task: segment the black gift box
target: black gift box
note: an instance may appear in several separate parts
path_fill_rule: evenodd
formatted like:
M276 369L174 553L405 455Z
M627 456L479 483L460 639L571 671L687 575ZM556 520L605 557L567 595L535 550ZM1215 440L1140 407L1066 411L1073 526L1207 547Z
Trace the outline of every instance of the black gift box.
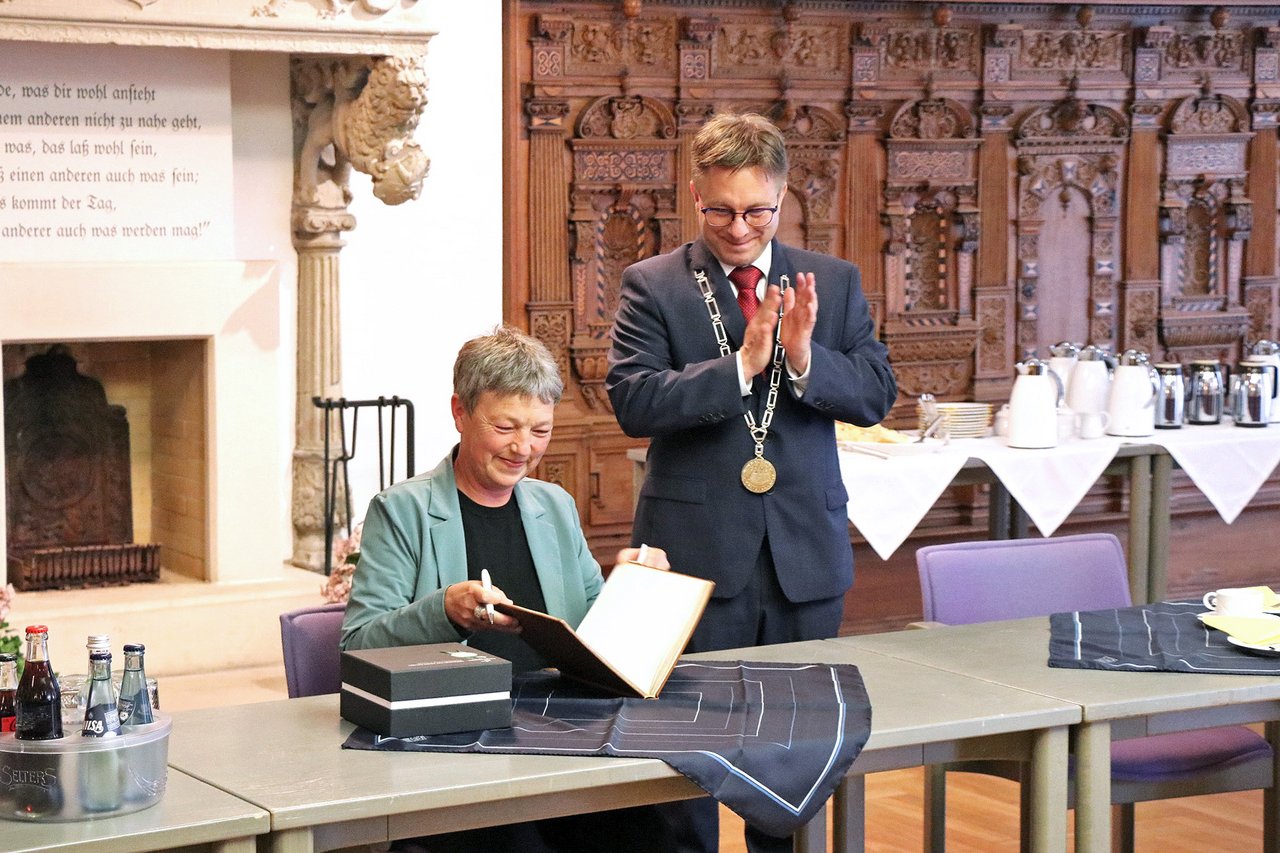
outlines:
M341 654L341 680L340 713L343 718L385 736L403 737L509 727L511 723L511 662L455 643L446 643L350 651Z

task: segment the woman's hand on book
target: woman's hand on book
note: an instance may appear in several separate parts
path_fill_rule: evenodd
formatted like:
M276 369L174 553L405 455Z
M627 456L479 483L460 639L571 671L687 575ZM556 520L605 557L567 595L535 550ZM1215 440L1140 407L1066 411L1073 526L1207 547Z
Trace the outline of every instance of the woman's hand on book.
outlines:
M499 613L494 613L491 621L486 604L513 603L500 588L493 586L487 589L478 581L467 581L450 585L445 591L445 609L447 617L458 627L469 632L492 630L514 633L520 632L520 624L515 618Z

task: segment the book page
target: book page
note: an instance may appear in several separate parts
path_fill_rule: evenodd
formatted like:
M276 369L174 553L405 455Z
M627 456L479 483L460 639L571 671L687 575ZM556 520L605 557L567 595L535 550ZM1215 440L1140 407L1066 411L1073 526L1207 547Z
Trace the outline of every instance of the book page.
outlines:
M577 629L578 637L616 670L651 695L655 694L693 631L714 585L704 579L629 563L614 566L598 597Z

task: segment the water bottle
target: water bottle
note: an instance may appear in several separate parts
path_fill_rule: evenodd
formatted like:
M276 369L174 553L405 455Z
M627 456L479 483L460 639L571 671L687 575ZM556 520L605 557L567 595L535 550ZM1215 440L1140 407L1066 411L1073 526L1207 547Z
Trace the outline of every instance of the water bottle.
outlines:
M118 702L119 718L122 726L142 725L153 722L153 713L144 666L145 645L141 644L126 644L124 648L125 658L125 667Z

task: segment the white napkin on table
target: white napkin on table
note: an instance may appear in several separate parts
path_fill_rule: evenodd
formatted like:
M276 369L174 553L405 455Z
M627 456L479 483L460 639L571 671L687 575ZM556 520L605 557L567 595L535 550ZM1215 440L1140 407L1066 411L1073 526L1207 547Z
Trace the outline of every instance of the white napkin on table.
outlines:
M906 539L952 481L969 458L968 450L957 449L957 445L968 445L970 441L958 441L933 453L882 458L841 449L838 455L842 476L849 494L847 513L850 520L879 556L886 561ZM870 449L878 449L879 445L869 444Z
M1050 536L1080 502L1118 452L1122 440L1108 436L1096 439L1067 441L1054 448L1042 449L1009 448L1003 439L989 438L975 441L969 453L985 463L1027 514L1044 536Z
M1259 428L1238 427L1229 421L1216 425L1189 425L1173 430L1157 430L1154 436L1131 440L1135 443L1159 444L1168 452L1215 508L1226 523L1231 524L1280 462L1280 424Z

